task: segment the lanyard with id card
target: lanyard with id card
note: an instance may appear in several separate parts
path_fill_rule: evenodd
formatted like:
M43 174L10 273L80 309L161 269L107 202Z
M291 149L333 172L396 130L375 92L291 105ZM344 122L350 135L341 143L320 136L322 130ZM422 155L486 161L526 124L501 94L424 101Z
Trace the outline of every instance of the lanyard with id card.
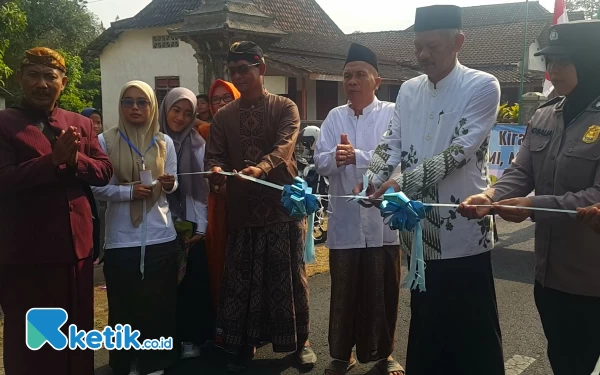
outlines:
M121 130L119 130L119 134L136 154L141 158L142 170L145 170L144 156L154 145L156 141L156 136L153 137L148 147L143 154L137 148L127 137ZM140 174L140 178L142 178L141 173Z
M121 136L135 153L141 158L141 165L140 176L141 184L147 186L152 186L153 184L152 171L145 169L144 156L148 151L156 142L156 135L152 140L149 146L143 154L135 147L123 132L119 130ZM141 244L140 265L140 271L143 281L145 274L145 258L147 234L147 222L146 218L147 212L147 202L145 198L142 202Z

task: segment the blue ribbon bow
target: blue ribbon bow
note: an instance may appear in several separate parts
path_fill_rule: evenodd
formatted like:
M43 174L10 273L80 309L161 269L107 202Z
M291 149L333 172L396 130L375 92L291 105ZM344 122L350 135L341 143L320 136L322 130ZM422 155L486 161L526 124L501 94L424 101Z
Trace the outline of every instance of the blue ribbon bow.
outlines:
M292 217L297 218L302 218L308 215L308 223L307 234L305 243L304 262L311 264L315 262L314 231L314 215L318 208L318 200L316 196L312 194L312 190L304 180L297 176L292 185L285 185L283 189L281 201Z
M408 287L412 290L426 291L425 274L425 266L423 250L421 219L425 218L425 214L432 208L424 206L422 202L410 200L403 192L396 192L391 188L383 195L383 201L380 206L381 214L384 218L384 222L394 230L415 232L410 257L410 266L409 273L404 282L404 286Z

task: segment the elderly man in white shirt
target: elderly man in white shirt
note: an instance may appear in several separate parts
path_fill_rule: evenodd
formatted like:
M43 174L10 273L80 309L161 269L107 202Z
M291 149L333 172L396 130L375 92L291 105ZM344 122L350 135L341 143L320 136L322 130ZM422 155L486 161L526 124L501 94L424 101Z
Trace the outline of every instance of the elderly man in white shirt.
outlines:
M386 374L395 375L404 374L403 368L391 357L393 351L399 298L401 261L398 233L385 226L378 211L341 198L332 198L330 205L327 246L330 250L331 296L329 334L330 354L333 360L326 371L325 375L342 375L357 362L352 356L352 350L355 344L358 360L363 363L376 361ZM331 195L347 195L366 173L381 136L385 132L393 114L393 103L379 101L374 94L381 83L378 73L377 59L374 53L364 46L351 44L344 70L344 87L350 103L333 109L322 124L320 136L316 146L315 161L317 172L329 178Z
M499 83L492 75L460 65L457 57L465 39L461 31L461 8L454 6L432 6L417 9L415 25L415 50L418 61L425 74L405 82L400 89L392 122L375 153L369 171L371 181L377 190L371 197L378 198L390 187L403 192L411 199L435 203L459 203L467 197L484 191L489 183L487 168L490 132L496 119L500 97ZM503 354L490 252L494 245L492 216L470 221L457 214L454 208L433 208L422 221L426 291L412 291L411 302L411 323L406 367L411 375L448 374L504 375ZM401 247L411 249L414 234L403 232L400 236Z

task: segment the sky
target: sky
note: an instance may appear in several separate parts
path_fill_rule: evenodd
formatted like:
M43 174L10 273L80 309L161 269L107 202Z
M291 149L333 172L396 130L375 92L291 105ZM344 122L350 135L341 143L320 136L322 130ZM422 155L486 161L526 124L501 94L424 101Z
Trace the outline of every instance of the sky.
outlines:
M469 6L515 2L519 0L368 0L369 7L364 6L366 0L316 0L319 4L345 33L351 33L355 31L366 32L388 30L402 30L413 24L416 7L439 4L452 4L464 7ZM99 16L107 29L118 15L121 19L132 17L152 1L150 0L88 0L88 8ZM552 12L554 5L554 0L538 0L542 5Z

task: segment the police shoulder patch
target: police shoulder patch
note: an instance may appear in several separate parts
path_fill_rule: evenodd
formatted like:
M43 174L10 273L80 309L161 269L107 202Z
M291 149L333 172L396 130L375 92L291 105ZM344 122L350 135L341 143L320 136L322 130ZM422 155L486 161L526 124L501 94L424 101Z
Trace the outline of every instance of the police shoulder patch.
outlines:
M560 102L564 99L564 96L558 96L546 102L537 108L539 109L551 106L556 104Z

